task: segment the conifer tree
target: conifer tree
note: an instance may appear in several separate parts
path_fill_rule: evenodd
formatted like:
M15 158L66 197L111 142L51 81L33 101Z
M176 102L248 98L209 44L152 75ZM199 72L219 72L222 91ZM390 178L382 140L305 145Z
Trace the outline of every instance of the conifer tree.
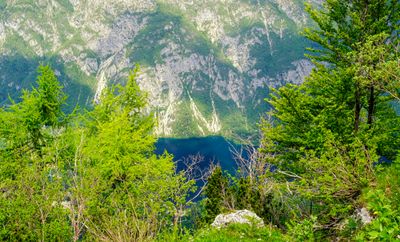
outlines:
M63 199L64 195L60 170L62 166L53 154L57 153L52 147L56 132L64 116L61 109L65 101L65 96L57 79L50 67L41 65L38 69L39 76L36 83L37 87L30 91L24 90L21 102L17 103L13 101L11 105L0 111L0 139L2 143L0 147L0 224L2 224L2 230L0 234L0 240L34 240L38 241L61 240L69 236L70 231L68 222L65 217L66 212L59 202Z
M154 146L155 138L153 134L154 123L153 114L146 111L147 97L140 89L136 82L137 67L130 75L126 85L117 85L106 89L99 104L91 111L68 117L61 111L66 98L52 70L48 67L40 66L37 87L30 91L23 91L22 101L0 109L0 240L35 241L75 241L82 240L141 241L153 239L161 229L167 230L173 227L172 222L178 207L182 210L182 205L186 200L186 193L192 190L193 181L189 181L181 174L176 174L172 156L166 153L159 156L154 154Z
M175 196L181 185L182 177L175 174L175 167L170 154L158 156L154 154L154 144L156 140L153 134L154 122L154 115L146 111L147 95L139 89L135 79L139 70L137 67L130 75L125 86L117 85L105 90L99 103L85 116L87 131L85 135L86 141L82 149L82 156L85 173L87 201L87 216L88 238L103 238L109 240L139 241L151 238L162 228L167 229L176 210L177 200L183 199Z
M224 209L224 202L227 198L227 194L229 193L229 184L228 180L224 175L220 166L214 168L212 173L208 179L208 182L206 187L204 193L206 197L205 205L206 213L206 220L211 223L219 213L220 214Z

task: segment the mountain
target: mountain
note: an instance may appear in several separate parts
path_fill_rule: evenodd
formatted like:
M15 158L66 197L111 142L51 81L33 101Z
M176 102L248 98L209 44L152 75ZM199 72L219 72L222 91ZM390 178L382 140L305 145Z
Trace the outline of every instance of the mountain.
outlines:
M97 0L0 0L0 103L7 104L8 96L15 98L19 96L22 89L30 87L36 76L36 69L39 63L51 63L69 95L70 109L76 104L87 106L98 100L101 91L105 86L124 81L129 71L138 63L141 67L139 81L140 87L148 92L150 105L158 120L157 135L180 137L219 134L230 137L249 135L255 132L260 116L268 108L263 99L268 96L269 89L289 82L300 83L311 70L313 65L303 57L307 42L299 33L309 22L302 1L292 0ZM320 4L315 0L308 0L313 4Z

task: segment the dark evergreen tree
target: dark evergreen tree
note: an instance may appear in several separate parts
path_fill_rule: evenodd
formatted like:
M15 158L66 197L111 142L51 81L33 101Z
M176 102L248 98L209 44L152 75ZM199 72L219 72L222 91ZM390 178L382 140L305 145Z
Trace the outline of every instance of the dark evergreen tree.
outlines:
M224 175L220 166L216 166L208 180L206 187L204 191L204 195L206 196L205 206L206 212L206 220L211 223L219 213L220 214L224 209L224 201L226 201L229 188L229 181Z

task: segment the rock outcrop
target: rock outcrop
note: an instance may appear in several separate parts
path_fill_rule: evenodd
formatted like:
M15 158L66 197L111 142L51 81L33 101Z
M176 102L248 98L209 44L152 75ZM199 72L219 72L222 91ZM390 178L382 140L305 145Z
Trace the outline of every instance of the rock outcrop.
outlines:
M367 209L363 207L364 208L360 208L355 211L355 218L360 221L363 225L366 225L372 222L373 218L370 214L368 210Z
M6 0L0 2L0 77L0 103L7 101L9 95L16 97L22 88L29 88L39 62L49 62L60 72L71 102L90 105L94 98L97 102L104 87L125 80L129 70L139 63L143 69L139 81L140 87L149 93L149 101L158 120L157 134L168 136L182 136L236 133L250 133L256 130L256 125L267 104L263 100L268 94L269 87L278 87L286 83L301 83L310 72L312 64L303 57L305 42L298 32L309 23L301 2L293 0L247 1L227 0L206 0L192 1L170 0L100 0L40 0L34 1ZM318 4L319 0L307 0L313 4Z
M221 214L216 217L214 221L211 225L214 227L219 228L227 226L227 225L236 223L243 224L247 224L254 225L258 227L262 227L265 225L264 224L263 220L254 213L248 210L240 210L227 214Z

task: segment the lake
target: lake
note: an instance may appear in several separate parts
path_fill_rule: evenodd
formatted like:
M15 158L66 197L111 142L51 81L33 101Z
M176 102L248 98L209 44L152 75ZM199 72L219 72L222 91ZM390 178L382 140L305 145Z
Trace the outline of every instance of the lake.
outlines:
M157 140L156 147L156 154L162 154L165 149L169 153L174 155L174 160L177 161L177 166L178 170L182 170L184 167L181 161L183 158L198 154L202 155L206 160L200 164L202 168L207 168L212 161L216 164L220 164L223 170L225 170L234 175L237 167L232 152L233 149L240 149L241 146L232 142L228 141L223 137L219 136L212 136L210 137L199 137L182 139L170 138L161 138Z

